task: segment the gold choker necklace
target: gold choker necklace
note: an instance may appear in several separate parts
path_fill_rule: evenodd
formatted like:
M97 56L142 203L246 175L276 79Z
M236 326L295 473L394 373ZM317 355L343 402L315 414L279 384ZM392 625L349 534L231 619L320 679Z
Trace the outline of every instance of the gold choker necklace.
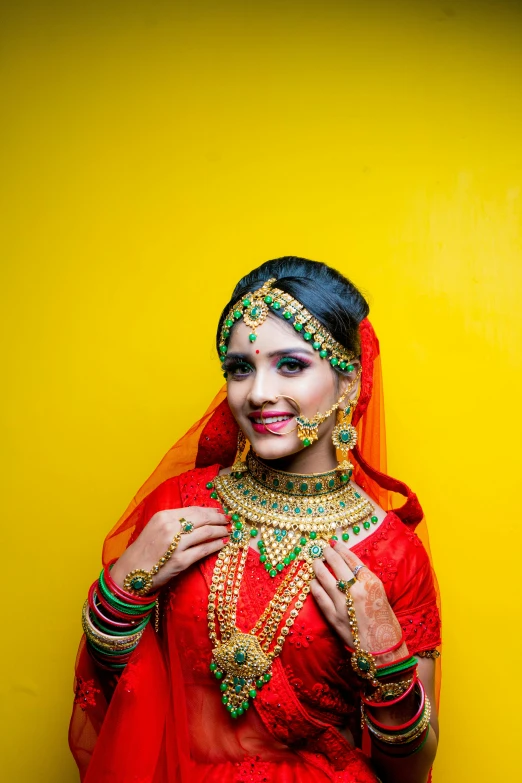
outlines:
M366 529L377 522L373 505L347 482L342 481L337 471L319 474L303 475L273 470L250 451L247 456L246 470L217 477L208 487L221 500L225 513L231 514L234 528L229 542L220 552L215 566L209 598L208 611L209 636L213 647L211 669L220 683L223 702L233 718L239 717L249 707L250 701L269 679L272 660L280 654L285 640L309 592L309 581L314 577L313 560L323 556L324 549L337 528L341 528L343 541L349 539L348 529L358 536L361 524ZM236 613L241 583L251 540L259 535L260 559L271 578L287 570L272 599L252 630L246 634L237 630Z

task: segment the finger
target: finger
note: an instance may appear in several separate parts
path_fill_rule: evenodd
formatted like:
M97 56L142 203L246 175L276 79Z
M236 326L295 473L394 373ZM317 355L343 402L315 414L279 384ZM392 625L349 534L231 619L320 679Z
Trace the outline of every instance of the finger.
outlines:
M163 513L168 514L168 522L177 525L182 519L193 524L195 529L206 524L216 524L220 525L227 524L228 520L226 516L217 509L192 506L181 509L173 509Z
M334 550L338 554L339 554L352 571L358 565L365 565L356 554L343 543L336 540Z
M217 539L205 542L189 548L183 554L184 559L187 567L204 558L221 550L225 545L221 537Z
M331 555L327 556L325 551L325 558L334 571L333 575L326 565L318 560L314 561L314 568L317 579L332 601L338 611L343 611L345 606L346 599L344 593L337 587L337 583L341 581L347 582L353 578L353 574L343 560L338 556L334 566L331 561ZM332 550L332 555L335 554Z
M336 607L329 595L316 578L310 581L310 589L313 596L320 609L328 620L333 623L337 613Z
M229 534L228 526L223 525L208 524L195 529L189 533L182 535L179 546L182 552L207 541L213 541L219 538L223 538Z

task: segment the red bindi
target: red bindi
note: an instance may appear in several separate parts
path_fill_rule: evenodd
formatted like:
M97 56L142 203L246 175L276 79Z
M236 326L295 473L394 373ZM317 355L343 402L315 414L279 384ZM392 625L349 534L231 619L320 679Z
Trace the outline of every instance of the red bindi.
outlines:
M259 349L256 349L256 354L259 354L260 350L259 352Z

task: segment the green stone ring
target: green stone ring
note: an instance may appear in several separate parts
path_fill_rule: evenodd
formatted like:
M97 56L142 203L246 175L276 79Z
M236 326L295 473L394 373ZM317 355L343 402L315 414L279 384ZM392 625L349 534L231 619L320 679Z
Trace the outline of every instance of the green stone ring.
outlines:
M190 533L194 528L194 524L184 518L180 518L181 528L181 533L184 534Z
M355 576L350 579L351 580L345 581L341 580L337 582L336 583L336 587L342 592L346 594L349 589L353 586L357 580Z

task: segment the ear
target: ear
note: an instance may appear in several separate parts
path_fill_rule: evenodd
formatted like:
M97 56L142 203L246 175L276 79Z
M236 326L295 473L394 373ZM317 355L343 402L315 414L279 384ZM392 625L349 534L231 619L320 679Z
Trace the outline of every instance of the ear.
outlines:
M351 385L360 373L361 367L361 363L359 359L354 359L351 363L353 370L349 371L345 370L344 371L335 369L339 380L339 392L341 394ZM359 378L351 391L348 395L347 400L354 399L358 396L360 383L360 378Z

